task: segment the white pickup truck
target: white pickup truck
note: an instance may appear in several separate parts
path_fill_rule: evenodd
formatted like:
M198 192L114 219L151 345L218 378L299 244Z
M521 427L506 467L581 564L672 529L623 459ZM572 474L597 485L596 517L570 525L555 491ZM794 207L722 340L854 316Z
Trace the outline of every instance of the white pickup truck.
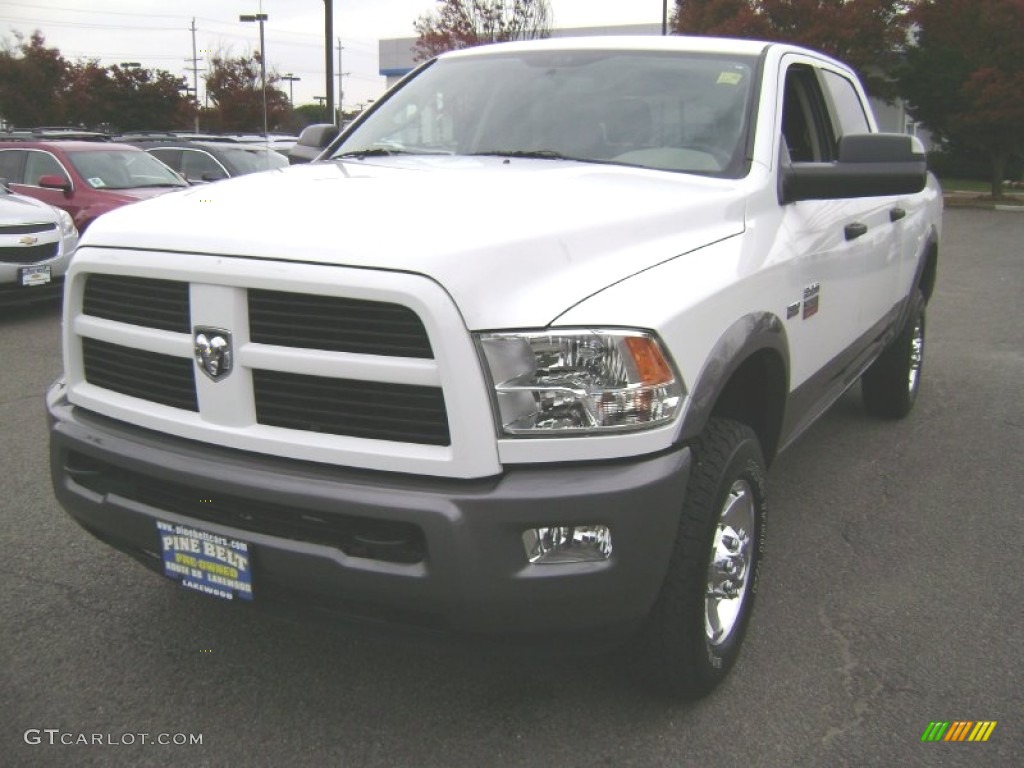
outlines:
M649 679L681 696L702 696L723 678L737 657L754 601L764 536L765 470L776 456L858 379L868 412L886 418L908 414L921 383L926 305L935 283L942 199L916 138L879 133L861 86L850 68L814 52L782 44L702 38L564 38L449 53L421 66L343 133L315 163L207 185L120 209L97 219L83 238L65 284L64 374L48 393L53 484L62 506L89 532L187 588L232 601L368 627L513 644L625 645Z

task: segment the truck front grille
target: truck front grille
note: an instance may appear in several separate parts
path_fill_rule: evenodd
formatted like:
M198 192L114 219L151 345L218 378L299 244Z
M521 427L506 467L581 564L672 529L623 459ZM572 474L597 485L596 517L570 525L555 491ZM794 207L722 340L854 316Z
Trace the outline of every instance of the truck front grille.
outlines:
M478 353L460 314L446 291L428 278L403 272L179 253L162 255L96 247L81 250L72 264L67 306L71 314L66 330L69 400L75 405L118 420L179 437L243 451L355 468L456 477L479 477L496 473L489 402L482 394ZM195 340L202 331L211 346Z
M407 307L397 304L329 296L249 289L248 302L251 339L255 342L283 346L399 357L432 358L432 349L424 326L417 314Z
M188 282L104 274L90 274L87 279L83 299L83 313L88 315L124 323L163 330L185 333L191 333L189 286Z
M82 338L82 347L85 377L88 383L123 394L177 408L193 411L199 411L195 389L194 366L192 360L113 344L90 338Z
M258 423L265 425L347 436L434 445L449 445L450 441L447 417L443 395L439 388L292 374L265 370L253 370L253 382Z

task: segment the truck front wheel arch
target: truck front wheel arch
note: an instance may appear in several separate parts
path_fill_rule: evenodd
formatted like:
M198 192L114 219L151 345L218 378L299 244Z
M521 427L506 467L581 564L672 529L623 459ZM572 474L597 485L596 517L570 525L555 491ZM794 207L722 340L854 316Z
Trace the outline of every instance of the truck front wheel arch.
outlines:
M688 442L701 435L712 417L726 418L748 425L759 440L766 464L770 466L776 453L782 426L788 385L788 349L785 331L780 320L772 314L750 315L734 323L717 343L691 389L691 403L684 420L680 435L681 440Z

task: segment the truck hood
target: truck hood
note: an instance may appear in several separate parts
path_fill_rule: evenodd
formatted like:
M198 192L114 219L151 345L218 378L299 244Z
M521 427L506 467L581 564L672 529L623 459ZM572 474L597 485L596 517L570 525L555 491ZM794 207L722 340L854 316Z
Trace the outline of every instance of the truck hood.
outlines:
M81 247L100 246L287 260L419 273L437 282L453 297L470 330L544 326L577 303L615 283L662 262L743 231L744 205L736 182L625 167L562 161L467 157L405 157L401 156L295 166L204 185L121 208L98 219L85 234Z

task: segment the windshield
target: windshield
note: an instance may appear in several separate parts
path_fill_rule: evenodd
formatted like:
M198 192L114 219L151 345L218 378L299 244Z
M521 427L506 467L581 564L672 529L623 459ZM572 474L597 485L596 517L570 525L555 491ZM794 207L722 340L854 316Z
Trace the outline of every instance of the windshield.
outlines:
M603 51L536 52L442 59L427 68L393 94L349 134L331 157L397 154L484 154L592 161L719 176L738 176L745 172L745 144L754 59L690 53Z
M146 187L181 187L188 186L186 181L161 162L144 151L116 150L112 149L68 152L70 162L90 186L96 189L128 189Z

